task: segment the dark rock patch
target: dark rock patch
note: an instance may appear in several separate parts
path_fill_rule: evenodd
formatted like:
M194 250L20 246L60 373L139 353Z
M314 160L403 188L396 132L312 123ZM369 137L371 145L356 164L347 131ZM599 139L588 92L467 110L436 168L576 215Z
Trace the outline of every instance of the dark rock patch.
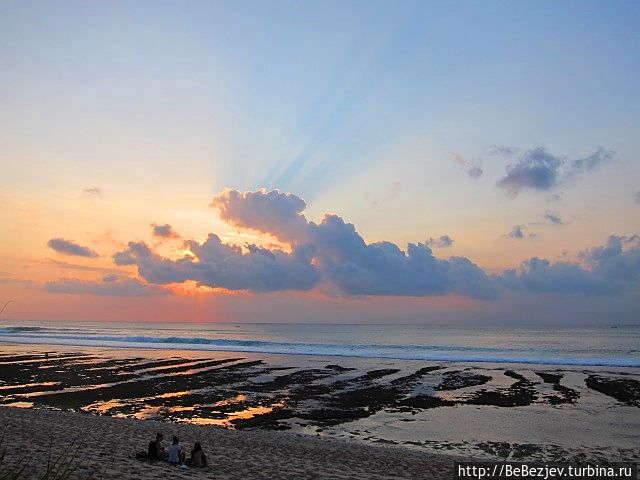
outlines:
M438 385L436 389L442 391L447 391L459 389L467 387L476 386L484 384L491 380L491 377L484 375L466 372L455 371L451 372L446 372L443 376L442 382Z
M640 382L632 379L624 379L608 378L597 375L589 375L586 380L587 387L611 397L627 405L640 407Z

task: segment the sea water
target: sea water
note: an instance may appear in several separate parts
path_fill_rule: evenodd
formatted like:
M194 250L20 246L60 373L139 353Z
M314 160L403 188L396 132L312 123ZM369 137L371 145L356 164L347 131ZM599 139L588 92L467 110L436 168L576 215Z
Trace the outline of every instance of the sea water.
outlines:
M411 325L388 324L380 325L277 324L191 323L141 323L129 324L101 322L4 322L0 326L0 342L128 348L250 352L256 353L345 357L382 358L405 360L539 364L628 367L640 367L640 326L561 328Z

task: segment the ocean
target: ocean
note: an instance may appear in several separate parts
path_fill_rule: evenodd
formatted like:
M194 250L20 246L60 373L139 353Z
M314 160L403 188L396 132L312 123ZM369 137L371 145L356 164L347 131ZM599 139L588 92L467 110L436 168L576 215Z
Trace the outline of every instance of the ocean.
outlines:
M442 362L475 362L627 367L640 367L640 326L571 328L497 327L410 325L352 325L211 323L203 324L181 323L82 323L36 322L22 323L6 321L0 324L0 342L126 348L165 349L343 357L380 358Z

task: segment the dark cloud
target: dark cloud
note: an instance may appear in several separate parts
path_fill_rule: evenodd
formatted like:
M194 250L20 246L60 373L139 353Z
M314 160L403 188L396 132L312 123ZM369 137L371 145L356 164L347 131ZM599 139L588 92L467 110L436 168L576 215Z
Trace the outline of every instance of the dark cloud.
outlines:
M547 260L534 257L522 263L518 270L513 269L505 271L499 278L503 285L509 288L524 290L540 293L573 293L596 294L605 294L613 292L609 285L586 270L582 269L579 265L567 262L560 262L552 264Z
M142 242L133 242L123 251L113 256L118 265L136 265L140 276L151 283L164 284L191 280L207 286L259 292L286 290L309 290L322 283L327 288L343 295L380 295L421 296L454 293L479 298L493 298L498 294L492 281L477 265L462 257L456 257L446 260L436 258L427 244L409 244L406 253L390 242L366 243L352 225L336 215L326 215L320 224L308 221L302 213L307 205L298 196L272 191L241 192L233 190L226 190L213 198L212 206L219 210L222 219L235 226L268 233L291 246L291 252L269 250L253 245L242 247L223 244L214 233L202 244L192 240L186 242L193 255L176 260L161 257Z
M531 233L527 233L527 228L522 225L515 225L509 233L505 234L504 236L509 238L516 239L532 238L536 236L535 234Z
M466 159L460 155L454 152L450 152L453 157L455 162L465 171L470 178L476 179L480 178L483 174L483 170L479 161L470 161Z
M491 281L475 264L463 265L461 259L451 261L436 259L427 244L409 244L406 253L392 243L386 242L367 244L352 226L337 215L326 215L320 224L308 221L302 213L306 206L304 201L295 195L274 191L240 192L228 190L216 196L212 205L219 208L223 219L237 226L269 233L281 240L299 247L303 246L311 252L323 280L343 294L350 295L395 295L420 296L456 293L483 298L494 297L497 291L491 289ZM475 271L476 289L455 276Z
M433 248L445 248L449 247L453 245L454 241L449 235L443 235L438 238L429 238L425 243L428 247Z
M90 258L94 258L98 256L96 252L87 247L80 245L73 241L60 238L55 238L49 240L47 244L50 248L62 254L78 256Z
M541 147L528 151L521 157L517 163L507 166L507 175L498 182L498 186L507 190L510 195L517 196L523 189L544 190L549 190L557 185L559 174L559 170L563 163L562 159L551 154Z
M155 253L144 242L130 242L125 250L116 254L114 258L117 265L136 265L140 275L150 283L159 284L177 283L192 280L206 286L225 288L231 290L250 290L256 292L266 292L284 290L309 290L316 286L320 276L316 268L312 265L308 249L298 247L289 253L279 250L274 251L249 244L244 252L240 246L223 244L217 235L211 233L207 240L201 244L193 240L186 242L192 254L176 260L166 259Z
M152 228L152 232L153 236L167 239L174 238L181 238L179 234L175 231L171 225L167 224L158 224L155 223L151 224Z
M515 197L524 190L549 191L566 184L579 180L582 175L595 169L613 158L614 153L601 147L587 157L571 160L561 156L553 155L543 147L537 147L522 154L515 163L508 165L506 169L506 176L496 182L498 186L505 189L510 196Z
M87 188L82 190L82 196L88 198L101 197L103 192L101 188L97 187L90 187L92 188Z
M559 226L564 224L563 220L557 215L550 212L547 212L544 216L544 218L550 222L551 224Z
M640 280L640 238L637 234L632 236L610 236L606 245L590 249L581 253L581 257L591 268L592 272L602 278L612 282L622 281L627 282L634 282ZM625 246L629 247L625 250Z
M589 268L585 268L577 263L565 262L558 262L552 265L549 261L534 257L524 262L518 270L513 269L505 272L497 278L502 285L509 288L525 290L542 293L579 293L593 295L605 295L618 293L629 287L637 289L640 281L640 237L635 235L629 237L613 236L609 237L606 245L583 251L580 256Z
M61 279L57 281L49 282L44 285L44 290L54 293L81 294L89 294L99 296L134 297L145 297L169 294L167 291L155 285L151 285L134 278L124 278L114 274L109 274L104 276L102 281L89 281L74 279Z
M640 204L640 191L639 191L634 194L634 203L639 204Z
M320 224L308 223L310 243L314 249L314 255L325 280L342 294L349 295L374 295L421 296L442 295L452 293L484 299L494 298L498 295L490 280L478 266L464 258L454 258L447 260L436 258L426 244L408 244L406 253L390 242L382 242L366 244L353 225L345 222L337 215L326 215Z
M306 204L298 196L272 191L243 192L226 190L213 198L212 206L218 209L224 220L237 227L268 233L289 246L284 250L272 250L254 245L241 246L225 244L213 233L202 243L192 240L184 242L191 253L178 259L164 258L143 242L130 242L124 250L114 255L115 264L136 266L140 277L150 284L160 285L190 281L206 286L257 292L296 290L302 291L320 287L331 292L348 296L428 296L454 294L481 299L495 299L501 289L527 291L537 293L573 293L614 294L631 285L640 283L640 237L611 237L605 246L593 248L582 253L582 265L566 261L554 263L536 257L525 262L517 269L508 270L500 275L490 276L466 257L436 258L428 243L410 243L404 251L391 242L366 243L354 226L336 215L325 215L320 223L308 221L303 214ZM515 238L532 237L523 226L517 225L509 235ZM102 284L110 283L106 277Z

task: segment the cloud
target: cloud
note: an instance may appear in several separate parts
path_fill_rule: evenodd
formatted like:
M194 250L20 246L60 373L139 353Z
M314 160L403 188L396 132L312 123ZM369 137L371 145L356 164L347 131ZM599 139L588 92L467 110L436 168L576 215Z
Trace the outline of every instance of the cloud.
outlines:
M29 285L33 285L34 283L33 281L29 280L22 279L16 278L10 275L5 275L4 273L0 272L0 284L6 284Z
M558 226L563 225L565 224L561 218L557 215L550 212L547 212L544 216L544 218L550 222L552 224Z
M325 280L343 295L375 295L420 296L443 295L453 293L484 299L495 298L498 292L492 288L490 279L475 264L461 257L448 260L436 258L426 244L408 244L406 253L391 242L381 242L366 244L353 225L345 222L337 215L326 215L321 223L317 225L312 222L308 224L310 242L314 249L314 255Z
M104 276L102 281L89 281L74 279L62 279L55 281L49 282L44 285L44 290L54 293L79 294L89 294L99 296L134 297L144 297L164 295L170 292L155 285L150 285L135 278L124 278L114 274L108 274Z
M435 238L429 238L425 243L428 247L433 248L445 248L449 247L453 245L454 241L449 235L443 235L438 238L434 239Z
M92 188L87 188L82 190L82 196L88 198L90 198L101 197L103 193L102 189L99 187L90 187Z
M489 154L493 155L497 155L506 157L510 157L516 155L519 151L517 148L509 146L491 145Z
M510 197L515 197L524 190L543 191L550 191L556 188L579 180L583 174L590 172L614 158L614 153L599 146L594 153L583 158L572 160L562 156L553 155L543 147L538 147L527 151L518 158L517 162L506 166L506 176L496 182L498 186L505 189Z
M591 268L594 273L600 277L609 281L623 281L634 282L640 280L640 238L637 234L632 236L610 236L606 245L594 248L581 252L580 256ZM629 246L626 250L624 246Z
M222 219L233 225L271 234L280 240L292 244L293 252L304 251L306 261L313 260L317 274L328 285L344 295L383 295L422 296L455 293L482 298L493 298L497 293L491 286L491 280L475 264L462 258L443 260L434 257L430 248L425 244L409 244L406 253L391 242L366 243L351 224L347 223L338 215L326 215L320 224L308 221L302 213L306 207L305 202L297 196L274 191L239 192L234 190L226 190L215 197L211 205L219 210ZM457 278L461 275L468 275L473 281Z
M639 204L640 204L640 191L637 191L634 195L634 203Z
M60 238L49 239L47 243L48 247L60 253L67 255L79 256L89 258L94 258L98 256L96 252L87 247L80 245L73 241Z
M577 263L565 262L559 262L552 264L547 260L535 257L523 262L519 269L508 270L496 278L502 285L508 288L524 290L541 293L577 293L593 295L607 295L619 293L629 287L637 289L640 281L640 236L634 235L629 237L619 236L609 236L606 245L586 250L579 254L589 268L585 268Z
M466 159L460 155L454 152L449 152L453 157L455 162L465 171L470 178L476 179L480 178L483 174L483 170L479 161L470 161Z
M189 281L212 287L259 292L287 290L309 290L321 284L339 294L350 296L377 295L422 296L456 293L477 298L495 298L497 292L491 279L475 264L463 257L456 257L446 260L436 258L427 244L409 244L406 253L391 242L366 243L352 225L336 215L326 215L320 224L309 221L302 215L307 203L299 197L277 191L240 192L235 190L226 190L214 197L211 205L219 210L221 218L232 225L269 234L290 245L291 251L270 250L253 245L240 246L223 244L217 235L211 233L204 243L191 240L186 242L191 254L177 260L161 257L143 242L131 242L124 251L118 252L113 258L118 265L136 265L141 277L150 283L161 284Z
M298 240L306 234L307 222L302 212L306 209L306 203L299 197L290 193L282 193L277 190L267 191L263 189L253 192L240 192L236 190L227 189L215 196L210 206L218 209L221 219L236 227L247 227L263 233L271 233L285 241Z
M509 233L505 234L504 236L509 238L516 239L532 238L536 236L536 234L526 232L526 227L522 225L515 225Z
M98 266L90 265L85 265L75 264L61 261L54 259L48 258L44 260L38 260L33 263L40 265L44 264L50 266L62 269L85 271L99 272L103 273L107 272L114 273L119 273L119 271L113 268L107 268Z
M171 225L167 224L161 224L151 223L153 236L158 237L169 239L174 238L181 238L179 234L175 231Z
M308 250L304 248L294 249L290 254L280 250L270 250L253 245L246 245L246 252L239 246L223 244L217 235L211 233L207 240L201 244L194 240L187 241L187 245L192 253L177 260L171 260L160 256L154 252L143 242L130 242L125 250L116 254L114 258L117 265L136 265L140 276L151 283L158 284L178 283L191 280L205 286L224 288L230 290L248 290L256 292L268 292L284 290L310 290L318 283L320 276L316 268L312 263Z
M269 249L253 245L238 246L223 243L213 232L203 243L189 239L184 243L190 253L178 259L163 257L143 242L130 242L125 249L114 255L115 264L135 266L141 279L152 285L192 282L208 287L261 292L322 290L345 296L431 296L455 294L468 297L488 300L497 298L501 291L517 290L540 293L613 295L640 282L640 236L610 237L606 245L581 252L582 264L565 261L555 263L535 257L523 262L520 267L491 276L466 257L436 258L429 242L448 242L443 237L423 243L409 243L405 251L389 241L366 243L354 226L337 215L325 215L319 224L304 217L305 201L295 195L263 190L252 192L226 190L214 197L212 204L226 222L237 227L270 234L287 246L282 249ZM507 235L516 238L532 237L522 225L518 225Z
M611 293L612 290L609 285L586 270L582 269L579 265L567 262L560 262L552 264L547 260L534 257L522 263L519 270L512 269L505 272L500 276L501 283L508 288L526 290L541 293L569 293L602 294Z

